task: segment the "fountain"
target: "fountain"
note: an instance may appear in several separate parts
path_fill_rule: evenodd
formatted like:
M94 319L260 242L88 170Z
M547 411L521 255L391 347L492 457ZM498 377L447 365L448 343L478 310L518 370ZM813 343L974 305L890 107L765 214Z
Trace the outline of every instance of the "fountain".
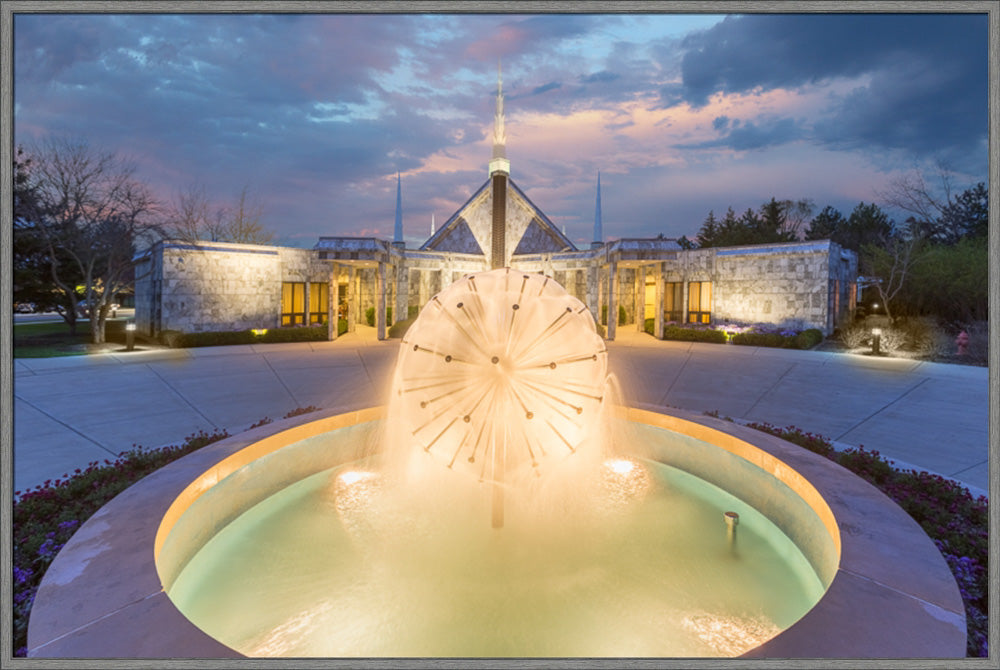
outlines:
M400 345L388 407L339 408L259 427L196 451L152 474L115 498L83 525L51 564L34 602L28 635L30 656L147 658L259 656L642 657L715 656L828 657L961 656L966 646L961 597L943 558L911 518L871 486L825 459L765 434L712 418L658 407L625 407L607 368L607 350L589 311L551 278L505 268L507 174L500 76L490 177L492 190L491 271L466 276L431 299ZM900 555L916 570L898 570Z
M549 277L502 268L463 278L430 300L401 343L385 419L369 431L363 456L285 483L217 528L196 530L200 518L217 518L211 507L270 470L285 471L294 453L333 447L346 438L335 431L280 450L216 485L159 544L160 575L173 602L193 623L213 637L249 656L735 656L761 644L800 618L819 600L830 580L831 538L810 550L823 576L785 532L747 502L634 446L664 440L625 421L607 366L607 349L587 308ZM739 508L744 520L736 551L733 508Z

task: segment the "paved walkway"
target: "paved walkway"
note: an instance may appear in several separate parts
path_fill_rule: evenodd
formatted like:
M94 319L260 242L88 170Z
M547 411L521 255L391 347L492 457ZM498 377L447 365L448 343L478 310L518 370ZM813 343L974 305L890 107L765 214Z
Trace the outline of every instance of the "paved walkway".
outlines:
M362 327L332 342L210 347L184 350L154 349L59 358L14 360L14 489L22 490L86 466L90 461L111 459L136 443L149 448L178 443L198 430L239 432L264 417L279 418L296 407L382 404L386 399L399 340L376 341L373 328ZM609 346L611 366L622 383L625 399L700 411L717 411L723 416L797 427L833 438L839 446L864 445L904 464L955 478L982 494L988 487L988 370L983 368L831 353L660 341L625 326Z

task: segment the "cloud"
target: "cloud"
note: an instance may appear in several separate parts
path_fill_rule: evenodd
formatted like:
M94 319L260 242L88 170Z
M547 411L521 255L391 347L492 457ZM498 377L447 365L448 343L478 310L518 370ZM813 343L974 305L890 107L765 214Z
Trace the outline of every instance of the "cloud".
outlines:
M674 145L681 148L696 149L719 147L730 148L737 151L755 150L782 145L800 139L803 135L803 131L798 122L791 118L765 118L757 122L733 120L730 127L728 117L722 116L715 118L712 123L713 130L726 131L719 139L692 143Z
M714 95L751 94L779 89L801 90L847 79L858 83L848 95L833 97L825 117L817 120L814 139L835 147L904 149L916 155L927 152L959 155L974 151L984 167L987 109L987 27L985 14L936 14L932 15L852 14L759 14L729 17L709 29L691 34L682 42L682 84L661 91L668 105L682 100L695 107L705 106Z
M693 233L716 199L755 207L771 196L767 184L784 183L822 161L856 173L883 154L983 156L976 180L985 179L986 79L985 22L974 17L871 15L758 15L726 18L659 15L313 14L19 14L14 18L15 142L50 135L82 138L101 148L139 157L143 176L165 196L195 181L223 201L248 184L267 203L267 223L282 239L309 246L317 236L393 229L395 172L403 172L405 230L428 231L432 211L439 225L487 178L498 57L502 59L508 119L508 150L515 180L544 211L573 233L589 237L597 168L605 179L606 220L620 235ZM851 198L871 200L864 181L850 186ZM825 201L822 192L777 194ZM824 178L831 190L845 180ZM684 32L716 22L701 33Z

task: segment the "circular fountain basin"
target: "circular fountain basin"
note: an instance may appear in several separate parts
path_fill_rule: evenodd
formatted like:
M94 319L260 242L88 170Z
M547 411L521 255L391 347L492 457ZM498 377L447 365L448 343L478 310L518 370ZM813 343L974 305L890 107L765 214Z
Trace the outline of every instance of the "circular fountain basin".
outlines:
M778 657L963 656L966 638L961 600L944 560L912 520L875 489L825 459L771 437L712 418L643 408L627 408L624 417L644 445L641 464L653 483L668 494L649 502L647 518L662 532L635 544L617 545L627 557L611 571L611 591L585 603L592 615L566 624L571 633L546 648L544 635L532 641L522 627L510 645L493 641L481 647L436 643L419 629L400 632L390 647L354 646L359 627L378 631L388 606L371 608L372 592L352 591L360 574L378 591L384 587L348 527L365 519L328 497L349 468L358 483L359 461L380 424L381 407L317 418L303 417L273 424L210 446L162 469L111 502L82 527L53 563L37 595L29 635L30 656L163 657L303 654L307 655L626 656L736 655ZM268 586L234 579L215 596L192 605L191 594L226 574L210 570L226 544L244 549L222 562L250 567L275 556L257 536L245 534L262 518L279 521L267 533L287 526L281 505L312 496L330 500L334 523L312 529L338 538L320 540L317 548L299 569L328 570L345 600L339 606L316 594L315 579L284 583L281 570L269 571ZM724 583L723 594L736 582L752 579L754 556L774 557L780 566L770 577L765 569L732 611L721 610L713 591L677 605L662 597L679 586L660 577L670 570L668 555L661 570L637 568L628 556L669 552L671 509L682 506L707 533L688 528L677 531L717 562L711 573L696 575L697 564L679 568L683 582ZM534 578L560 595L592 590L592 574L585 571L588 558L615 559L614 542L592 546L561 537L568 561L540 567ZM688 638L667 649L640 638L616 647L614 623L652 617L655 623L687 628ZM282 588L308 591L314 606L298 618L280 615L244 626L248 609L281 610L260 586ZM327 644L311 647L298 633L346 602L355 604L354 618L342 618ZM762 592L795 582L794 606L753 605ZM484 526L485 542L494 542L497 556L513 550L516 527L494 530ZM580 644L580 631L600 627L601 615L612 633L606 645L595 639ZM740 513L736 546L728 546L722 510ZM560 612L547 609L533 627L559 628ZM411 589L397 608L404 610L427 600ZM482 588L496 600L508 596L502 580ZM460 574L450 584L458 590L437 599L440 605L462 590ZM530 554L520 577L532 577Z

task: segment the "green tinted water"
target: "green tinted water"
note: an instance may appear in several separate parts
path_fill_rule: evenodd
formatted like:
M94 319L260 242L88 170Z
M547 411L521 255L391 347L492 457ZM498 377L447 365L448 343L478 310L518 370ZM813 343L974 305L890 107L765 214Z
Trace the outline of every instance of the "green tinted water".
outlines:
M718 488L680 470L657 463L642 462L643 472L606 489L603 498L583 511L548 514L544 522L512 509L506 528L493 530L480 507L447 500L429 508L386 492L375 475L345 475L350 466L317 473L277 493L242 514L199 550L171 587L169 597L190 620L213 637L248 656L501 656L732 656L753 648L795 622L821 598L824 588L803 555L781 531L751 507ZM735 545L728 544L723 511L737 511L741 517Z

